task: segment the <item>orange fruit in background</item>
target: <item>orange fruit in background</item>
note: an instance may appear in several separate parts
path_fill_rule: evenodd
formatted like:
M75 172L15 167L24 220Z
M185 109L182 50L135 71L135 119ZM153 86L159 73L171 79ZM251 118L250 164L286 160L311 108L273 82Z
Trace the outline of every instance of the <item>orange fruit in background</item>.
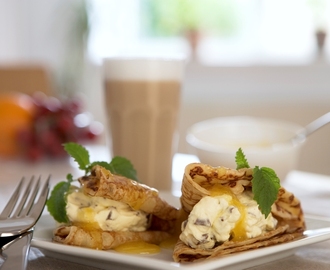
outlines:
M19 153L19 148L17 140L17 135L20 130L29 128L33 125L33 121L34 103L31 97L25 94L19 93L9 93L7 94L0 94L0 156L9 157L13 157Z

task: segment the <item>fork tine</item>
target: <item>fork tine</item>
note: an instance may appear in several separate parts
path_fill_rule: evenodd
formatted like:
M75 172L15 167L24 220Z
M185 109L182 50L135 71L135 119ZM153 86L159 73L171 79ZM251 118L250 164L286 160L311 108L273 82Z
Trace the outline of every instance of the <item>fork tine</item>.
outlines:
M33 206L30 213L28 214L31 216L37 218L42 214L42 211L45 205L45 203L47 199L49 191L49 184L51 175L50 177L50 174L44 184L39 197L37 201Z
M30 210L33 205L39 189L40 185L41 176L40 178L40 175L35 186L33 190L30 192L28 193L31 193L29 197L29 199L26 203L24 208L19 214L19 216L23 216L28 214Z
M24 206L29 195L30 194L31 186L34 180L34 176L32 176L28 184L22 197L21 198L21 199L15 211L14 216L18 217L20 214Z
M1 215L2 215L0 222L0 237L3 237L19 235L31 229L36 223L40 217L44 208L48 195L49 191L50 174L48 178L45 182L41 188L41 175L34 186L35 179L34 175L27 184L25 189L23 191L21 187L23 185L24 177L21 181L15 191L10 201ZM20 192L24 193L21 197L19 194ZM36 199L38 194L39 194L38 199Z
M0 219L4 219L9 217L13 210L16 204L19 197L20 190L22 186L22 184L25 178L23 177L20 181L14 192L3 210L0 216Z

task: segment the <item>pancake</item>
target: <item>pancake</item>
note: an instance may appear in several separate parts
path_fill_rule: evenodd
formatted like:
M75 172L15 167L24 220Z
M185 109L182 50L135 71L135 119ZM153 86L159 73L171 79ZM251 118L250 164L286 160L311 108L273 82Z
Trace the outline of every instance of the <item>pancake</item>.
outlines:
M171 237L174 229L174 226L179 214L179 210L161 199L157 190L122 176L116 175L107 170L103 167L96 165L92 170L90 175L79 178L83 194L89 197L104 198L126 204L130 209L142 211L148 216L148 224L146 230L142 231L132 231L128 229L123 231L113 230L103 230L94 222L90 220L68 224L62 224L54 230L54 234L53 241L65 244L104 250L111 249L128 242L143 241L148 243L157 244Z
M112 249L125 243L138 241L142 241L153 244L158 244L163 241L171 237L170 233L162 231L153 231L149 230L141 232L132 232L128 231L122 232L96 230L96 229L91 230L81 227L72 225L70 226L61 226L57 228L54 232L54 236L53 240L63 244L83 247L95 249L106 250Z
M174 261L179 262L189 262L220 257L229 254L287 242L301 237L305 228L305 224L303 212L300 202L293 194L282 187L280 187L276 200L271 208L271 214L277 220L277 224L274 230L264 232L259 236L238 241L234 241L230 239L222 243L219 243L212 248L208 249L198 248L193 248L185 244L179 239L175 247L173 254ZM210 191L215 185L220 185L229 189L235 196L252 190L253 169L249 168L244 168L237 170L224 167L214 167L200 163L193 163L186 166L181 189L182 193L180 200L182 208L186 215L190 214L196 204L205 196L212 196Z

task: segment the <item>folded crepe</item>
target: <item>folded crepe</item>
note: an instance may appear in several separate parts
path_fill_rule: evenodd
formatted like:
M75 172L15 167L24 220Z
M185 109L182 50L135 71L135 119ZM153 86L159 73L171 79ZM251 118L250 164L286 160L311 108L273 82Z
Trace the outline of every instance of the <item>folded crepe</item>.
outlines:
M179 262L189 262L212 258L220 257L224 255L258 248L273 245L290 241L301 236L305 228L305 224L303 212L299 201L293 194L281 187L278 193L277 199L271 208L271 214L277 221L277 225L273 230L265 231L261 235L239 241L228 240L217 244L212 248L192 248L179 239L174 249L173 256L174 261ZM250 168L246 168L235 170L224 167L212 167L208 165L199 163L194 163L186 166L182 184L182 195L180 199L183 211L188 216L195 206L203 197L211 195L210 189L216 185L220 185L230 189L233 195L238 195L247 191L251 191L252 187L253 170Z
M148 228L143 231L121 231L103 230L94 226L86 226L86 224L68 224L62 225L55 229L53 240L57 242L65 244L105 250L112 249L120 245L128 242L141 241L154 244L158 244L171 236L173 231L175 222L178 217L179 211L160 198L157 190L122 176L116 175L97 164L92 170L91 174L83 177L79 179L83 193L88 196L105 198L126 204L131 208L135 210L141 210L147 214L149 221Z

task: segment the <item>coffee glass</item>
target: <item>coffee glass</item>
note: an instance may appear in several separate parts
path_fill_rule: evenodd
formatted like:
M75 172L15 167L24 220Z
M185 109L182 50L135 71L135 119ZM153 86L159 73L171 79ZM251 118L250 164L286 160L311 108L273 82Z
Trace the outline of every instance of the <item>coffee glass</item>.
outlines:
M172 160L177 147L178 139L177 127L180 104L181 88L184 70L184 60L180 58L163 59L159 58L106 58L103 63L105 84L105 105L108 124L108 142L113 156L121 156L130 160L137 172L138 179L143 183L159 190L171 190L172 182Z

